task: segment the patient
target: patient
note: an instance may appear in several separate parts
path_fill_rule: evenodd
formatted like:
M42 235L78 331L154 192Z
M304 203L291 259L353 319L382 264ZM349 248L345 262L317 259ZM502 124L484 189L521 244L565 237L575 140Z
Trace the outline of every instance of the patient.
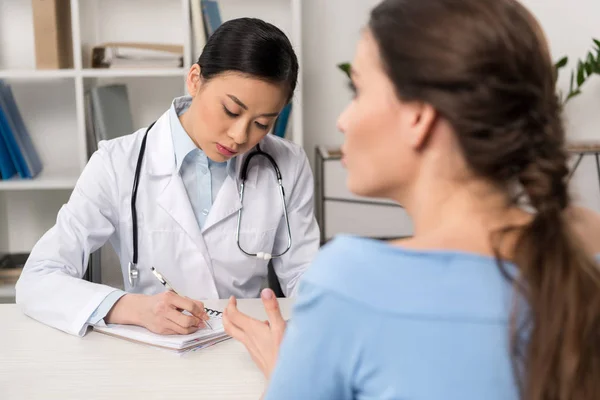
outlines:
M568 167L560 105L555 94L555 70L542 30L530 13L514 0L385 0L374 9L359 42L352 65L353 101L339 118L339 127L346 137L343 149L349 189L358 195L389 198L403 205L414 221L414 238L389 243L343 235L326 245L303 278L290 323L286 327L270 291L262 293L270 323L254 320L238 311L233 298L225 312L226 331L243 343L269 381L265 399L334 399L585 400L600 399L600 274L593 256L599 252L598 216L586 210L572 207L567 188Z

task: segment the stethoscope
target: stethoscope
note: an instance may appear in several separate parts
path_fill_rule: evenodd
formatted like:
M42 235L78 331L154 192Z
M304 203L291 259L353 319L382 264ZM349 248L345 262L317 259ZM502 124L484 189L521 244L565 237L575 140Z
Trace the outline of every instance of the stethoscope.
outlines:
M284 190L280 170L274 159L267 153L261 150L257 143L255 150L248 155L244 161L240 174L240 184L239 193L241 206L238 212L236 232L236 242L239 249L248 256L266 260L280 257L287 253L291 247L292 243L291 233ZM240 233L242 216L244 192L249 163L254 156L262 156L268 160L275 172L286 223L288 244L284 251L278 254L273 254L262 252L253 253L245 251L240 244ZM137 220L136 201L143 158L145 153L147 137L149 132L157 121L154 121L146 130L140 148L140 152L137 161L132 190L131 205L132 220L133 256L132 260L128 265L129 285L134 288L139 278L139 271L137 267L138 255L138 227Z

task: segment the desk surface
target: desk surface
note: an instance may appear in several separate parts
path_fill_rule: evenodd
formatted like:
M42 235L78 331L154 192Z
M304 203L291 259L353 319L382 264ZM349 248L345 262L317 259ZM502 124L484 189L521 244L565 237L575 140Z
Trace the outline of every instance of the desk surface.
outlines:
M131 343L91 331L81 339L46 326L23 315L16 305L0 305L0 399L7 400L50 399L112 399L258 399L263 392L265 380L241 344L232 339L203 350L180 356L140 344ZM241 310L257 318L266 319L266 315L259 299L237 301ZM289 299L280 299L280 305L285 318L289 317L291 303ZM222 310L227 301L206 301L206 306Z

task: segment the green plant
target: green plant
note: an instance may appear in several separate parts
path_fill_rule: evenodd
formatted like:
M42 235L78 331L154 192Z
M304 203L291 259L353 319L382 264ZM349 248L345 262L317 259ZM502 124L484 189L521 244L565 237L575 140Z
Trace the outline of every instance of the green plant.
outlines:
M581 88L586 81L593 75L596 74L600 75L600 41L596 39L593 40L595 47L592 51L588 51L587 55L583 58L578 60L575 70L571 71L569 90L563 101L561 93L560 95L561 101L564 106L570 99L582 93L581 92ZM568 57L563 57L555 64L556 74L556 79L558 79L558 75L560 70L568 64Z
M341 63L337 65L338 68L344 72L345 72L348 77L349 78L350 78L351 68L351 64L346 62L347 63Z
M577 61L576 69L571 72L569 91L564 99L562 93L559 93L559 97L563 105L565 104L574 97L581 94L581 88L586 81L593 75L596 74L600 75L600 40L592 39L595 46L593 50L589 51L585 57ZM560 70L568 64L569 59L566 56L559 59L555 64L555 79L558 80ZM351 64L347 62L337 64L337 67L341 70L350 78Z

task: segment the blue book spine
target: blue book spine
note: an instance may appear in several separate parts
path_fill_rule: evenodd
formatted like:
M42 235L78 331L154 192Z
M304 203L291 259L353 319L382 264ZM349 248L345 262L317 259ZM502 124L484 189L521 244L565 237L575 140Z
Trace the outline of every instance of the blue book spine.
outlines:
M290 114L292 107L292 103L288 103L282 110L279 115L275 123L273 130L273 134L279 137L284 138L286 130L289 119Z
M8 149L3 138L4 136L4 128L2 124L0 124L0 173L3 180L11 179L17 172L15 167L10 156ZM0 113L2 113L1 109Z
M10 85L4 83L0 80L0 94L2 94L15 128L16 139L27 163L31 178L37 176L41 171L43 167L39 156L32 142L30 135L19 110Z
M21 178L32 178L26 162L15 138L16 130L12 121L5 102L3 93L0 93L0 123L2 138L10 156L10 158Z
M214 0L201 0L202 11L205 24L205 28L207 35L207 39L222 23L218 2Z

